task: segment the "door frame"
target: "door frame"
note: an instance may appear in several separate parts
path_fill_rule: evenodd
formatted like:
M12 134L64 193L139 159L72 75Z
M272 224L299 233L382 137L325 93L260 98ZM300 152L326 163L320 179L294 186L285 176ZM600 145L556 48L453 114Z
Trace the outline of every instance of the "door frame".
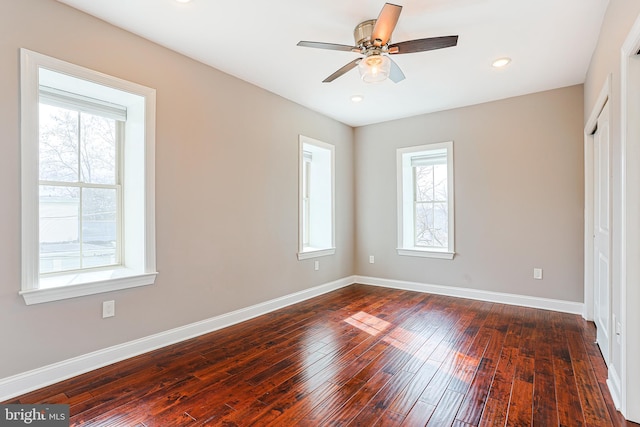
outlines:
M640 400L640 368L637 364L629 363L630 355L635 354L640 350L640 338L636 335L629 335L629 325L640 326L640 314L637 309L637 305L640 301L640 268L636 262L627 263L629 259L636 260L640 257L640 224L637 220L627 222L628 218L640 218L640 195L637 191L640 180L640 172L636 166L640 160L640 121L628 117L640 117L640 98L628 95L640 92L640 15L630 30L621 48L621 102L620 125L622 178L621 183L621 250L620 329L619 340L621 351L621 366L619 374L620 381L618 393L621 413L628 419L640 422L640 409L635 405L628 406L626 402L636 402Z

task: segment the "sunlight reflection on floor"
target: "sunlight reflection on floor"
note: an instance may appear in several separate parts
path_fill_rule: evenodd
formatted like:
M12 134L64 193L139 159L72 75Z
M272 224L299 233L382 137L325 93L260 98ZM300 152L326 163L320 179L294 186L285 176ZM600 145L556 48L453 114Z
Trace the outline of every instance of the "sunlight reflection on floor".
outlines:
M420 334L412 332L400 327L395 327L391 323L361 311L343 320L347 323L373 336L377 336L382 333L387 332L386 336L380 340L423 361L427 361L436 348L443 346L440 350L449 353L453 348L447 339L438 334L437 342L433 342ZM468 384L470 379L464 372L470 370L475 371L482 358L469 354L465 354L455 351L451 356L451 362L442 365L443 372L458 380L461 380Z

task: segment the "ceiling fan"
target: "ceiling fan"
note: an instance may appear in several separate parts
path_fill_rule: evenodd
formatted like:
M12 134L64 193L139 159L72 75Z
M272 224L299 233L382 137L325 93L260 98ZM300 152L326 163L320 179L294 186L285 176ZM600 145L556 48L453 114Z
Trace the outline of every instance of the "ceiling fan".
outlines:
M377 19L367 20L357 25L354 30L355 46L329 43L306 41L300 41L297 45L299 46L359 53L364 56L355 59L339 69L325 79L324 83L331 82L354 68L358 67L363 80L368 83L380 82L388 78L396 84L406 78L399 66L388 55L413 53L452 47L457 45L458 35L418 39L390 44L391 35L398 21L402 6L389 3L385 3Z

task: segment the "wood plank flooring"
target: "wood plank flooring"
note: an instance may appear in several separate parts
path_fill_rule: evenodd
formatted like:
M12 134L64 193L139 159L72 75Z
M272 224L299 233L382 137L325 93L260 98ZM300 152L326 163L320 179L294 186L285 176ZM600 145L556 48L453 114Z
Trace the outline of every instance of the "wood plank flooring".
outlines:
M228 328L117 363L22 396L5 403L69 403L72 426L411 426L629 426L616 411L606 387L606 367L595 344L595 326L575 315L405 291L358 285L353 285Z

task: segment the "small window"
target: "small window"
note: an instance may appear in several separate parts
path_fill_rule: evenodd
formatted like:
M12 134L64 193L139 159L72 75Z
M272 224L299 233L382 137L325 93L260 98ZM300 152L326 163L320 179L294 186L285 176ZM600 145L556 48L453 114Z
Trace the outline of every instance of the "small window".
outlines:
M155 94L154 90L23 49L21 53L22 131L22 294L27 304L37 303L150 284L155 281L154 176L154 160Z
M334 243L334 146L300 135L299 142L299 237L298 259L303 259L334 254L335 250Z
M452 259L454 255L453 154L453 142L445 142L401 149L397 150L398 186L398 254L404 255Z

